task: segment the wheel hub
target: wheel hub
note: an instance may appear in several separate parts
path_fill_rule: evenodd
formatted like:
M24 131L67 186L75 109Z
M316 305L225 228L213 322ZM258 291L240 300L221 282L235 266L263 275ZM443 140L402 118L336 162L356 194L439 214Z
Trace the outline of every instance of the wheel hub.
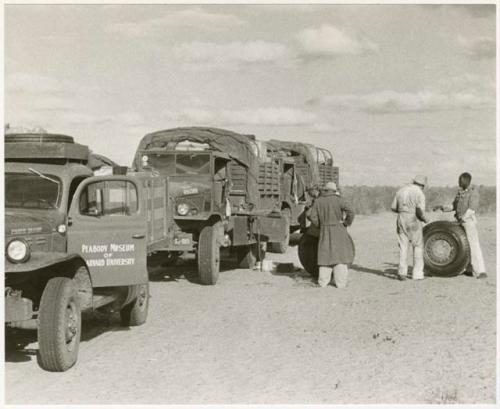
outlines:
M72 303L67 306L66 313L66 324L65 339L69 350L71 350L76 340L76 336L78 331L78 319L76 311L76 306Z
M142 285L138 298L138 305L141 310L146 306L147 297L148 297L147 291L147 287L143 286Z
M456 247L450 241L448 237L443 235L436 235L427 240L425 247L426 253L430 260L434 263L438 265L446 265L450 263L456 256Z

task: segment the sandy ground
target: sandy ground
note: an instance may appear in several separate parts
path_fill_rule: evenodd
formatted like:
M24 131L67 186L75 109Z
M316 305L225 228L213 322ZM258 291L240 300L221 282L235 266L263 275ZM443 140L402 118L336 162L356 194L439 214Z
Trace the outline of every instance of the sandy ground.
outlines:
M151 283L151 304L148 322L143 326L129 329L120 327L115 316L112 320L96 318L86 324L77 365L66 373L43 372L36 364L36 343L32 342L21 350L6 350L6 403L40 404L69 403L156 403L160 404L273 403L495 403L496 300L495 216L480 217L480 233L489 276L485 281L465 276L453 278L429 278L420 282L394 280L397 252L393 215L359 216L350 230L357 247L357 256L350 273L349 288L342 290L331 287L324 289L314 287L309 277L298 268L294 273L283 274L235 269L227 262L217 285L208 287L194 283L194 264L190 261L166 271L163 278ZM298 264L295 246L284 255L267 254L273 260Z

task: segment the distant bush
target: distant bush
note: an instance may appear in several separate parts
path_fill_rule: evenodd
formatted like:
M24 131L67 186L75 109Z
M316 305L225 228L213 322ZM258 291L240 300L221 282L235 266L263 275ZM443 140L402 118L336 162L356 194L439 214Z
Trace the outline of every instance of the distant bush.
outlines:
M342 196L348 200L357 214L372 214L381 212L390 211L390 207L395 194L399 187L385 186L344 186L342 189ZM457 192L457 187L431 187L425 190L427 211L431 211L434 206L443 204L451 204ZM483 213L496 212L496 188L493 186L485 186L481 185L479 187L480 198L479 213Z

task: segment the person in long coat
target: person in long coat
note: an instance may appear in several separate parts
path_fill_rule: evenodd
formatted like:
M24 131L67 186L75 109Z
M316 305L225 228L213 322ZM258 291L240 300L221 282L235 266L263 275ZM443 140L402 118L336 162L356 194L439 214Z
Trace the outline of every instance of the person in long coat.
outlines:
M318 284L321 288L327 286L330 282L333 275L335 285L339 288L346 288L348 280L348 265L352 263L354 259L354 245L352 240L347 231L346 227L351 225L354 219L354 212L348 204L340 195L334 182L328 182L325 186L321 196L317 198L311 208L308 216L312 224L319 227L318 258L319 273Z

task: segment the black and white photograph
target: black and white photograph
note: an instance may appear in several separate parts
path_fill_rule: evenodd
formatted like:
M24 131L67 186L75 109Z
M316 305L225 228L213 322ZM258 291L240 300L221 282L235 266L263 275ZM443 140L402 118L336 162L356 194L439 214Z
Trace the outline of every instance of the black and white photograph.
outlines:
M499 392L497 340L497 82L497 2L449 4L408 2L215 4L211 3L23 3L3 2L3 149L4 299L2 303L3 405L32 405L121 405L317 405L469 405L494 407Z

